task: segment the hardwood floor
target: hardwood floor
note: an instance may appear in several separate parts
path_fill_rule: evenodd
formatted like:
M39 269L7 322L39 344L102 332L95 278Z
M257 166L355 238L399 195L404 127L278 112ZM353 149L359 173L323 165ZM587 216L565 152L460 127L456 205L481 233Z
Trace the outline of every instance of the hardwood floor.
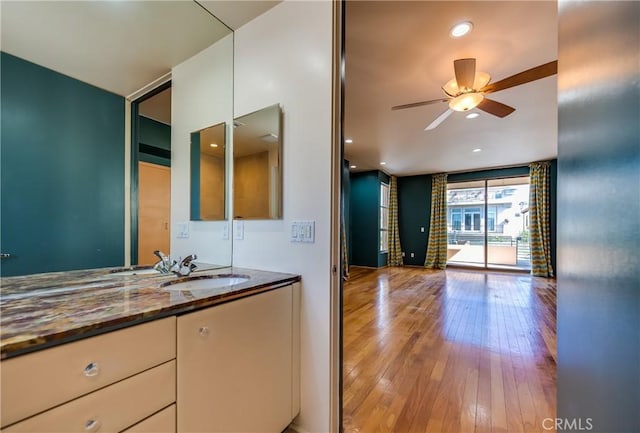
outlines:
M523 274L458 270L434 271L418 268L387 268L376 270L353 267L344 288L343 361L343 427L345 433L395 432L400 433L426 432L443 433L550 432L543 428L542 420L556 417L556 282Z

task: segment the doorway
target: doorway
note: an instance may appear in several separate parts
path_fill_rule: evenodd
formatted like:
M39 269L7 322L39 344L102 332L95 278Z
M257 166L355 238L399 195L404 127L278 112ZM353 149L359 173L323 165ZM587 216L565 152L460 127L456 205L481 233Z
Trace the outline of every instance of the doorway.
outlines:
M171 182L171 83L167 82L132 103L133 144L132 149L132 242L131 251L132 265L151 265L157 260L152 251L159 250L168 254L170 249Z
M451 183L447 184L447 264L472 267L524 270L530 270L529 221L529 176L520 176L511 178L482 180Z

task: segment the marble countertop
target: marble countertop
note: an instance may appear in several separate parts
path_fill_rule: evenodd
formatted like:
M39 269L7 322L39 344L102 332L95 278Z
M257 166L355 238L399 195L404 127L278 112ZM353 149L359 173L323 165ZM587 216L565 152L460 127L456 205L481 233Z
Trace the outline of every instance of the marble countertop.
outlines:
M6 358L167 316L176 315L247 296L301 280L298 275L229 267L224 268L197 270L187 277L178 277L172 274L144 274L133 275L123 272L133 268L114 268L50 273L4 278L0 279L0 359ZM225 276L246 277L247 281L235 280L236 284L212 288L176 290L172 285L183 281L223 277Z

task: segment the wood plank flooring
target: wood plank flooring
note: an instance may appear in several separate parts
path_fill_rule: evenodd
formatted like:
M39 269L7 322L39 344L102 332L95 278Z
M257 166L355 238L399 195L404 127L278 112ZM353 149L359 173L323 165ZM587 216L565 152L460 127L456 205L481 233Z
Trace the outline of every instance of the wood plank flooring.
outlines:
M345 433L372 433L376 432L419 433L550 432L542 427L542 420L556 417L556 281L521 274L458 270L434 271L418 268L387 268L376 270L353 267L344 288L343 307L343 427Z

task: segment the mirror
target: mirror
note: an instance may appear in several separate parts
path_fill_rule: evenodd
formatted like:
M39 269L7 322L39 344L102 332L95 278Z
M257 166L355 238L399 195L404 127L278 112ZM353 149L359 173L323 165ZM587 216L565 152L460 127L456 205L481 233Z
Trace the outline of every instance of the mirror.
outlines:
M226 176L225 164L226 158L226 124L225 122L191 133L191 201L190 205L192 221L226 220L225 196Z
M132 221L138 206L132 189L136 187L136 160L133 153L138 146L131 138L137 123L128 112L136 100L170 79L172 86L170 217L170 253L176 257L195 252L201 261L224 266L231 266L232 242L224 235L223 222L191 222L189 216L190 132L221 122L231 123L233 118L233 32L204 8L217 2L168 1L80 2L2 1L0 19L2 46L0 108L2 155L0 159L1 217L0 252L11 255L1 261L0 272L3 277L49 272L124 266L135 262L130 247L137 238Z
M234 119L233 146L233 187L234 219L282 219L282 166L281 107L277 104Z

